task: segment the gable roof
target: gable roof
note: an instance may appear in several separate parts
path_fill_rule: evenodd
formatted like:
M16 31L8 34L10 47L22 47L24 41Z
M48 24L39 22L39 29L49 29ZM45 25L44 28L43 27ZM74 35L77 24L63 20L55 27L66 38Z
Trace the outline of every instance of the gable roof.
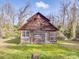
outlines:
M19 30L39 30L42 29L40 30L51 31L57 31L58 30L55 26L51 24L49 19L42 15L41 13L37 12L37 13L28 19L27 22L20 27Z

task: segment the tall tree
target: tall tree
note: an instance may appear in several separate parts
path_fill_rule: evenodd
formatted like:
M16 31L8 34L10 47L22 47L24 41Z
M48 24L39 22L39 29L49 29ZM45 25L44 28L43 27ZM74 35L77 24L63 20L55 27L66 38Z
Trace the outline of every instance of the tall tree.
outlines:
M24 7L19 10L18 17L18 26L22 26L21 25L25 19L30 13L30 4L28 2Z
M71 12L70 15L71 13L71 26L72 28L71 27L72 31L72 38L70 39L74 39L76 35L76 28L77 24L78 12L77 0L75 0L71 6L71 10L70 8Z
M70 1L63 0L61 3L60 13L61 12L60 14L62 22L63 27L65 25L65 21L66 21L69 15L68 10L68 9L70 5Z
M60 4L61 4L60 11L60 16L59 17L61 22L60 27L60 31L62 31L64 33L67 29L67 22L69 18L69 9L71 2L67 0L62 0Z
M14 23L13 25L14 17L14 9L12 5L9 3L7 2L3 4L2 5L0 8L0 16L1 16L0 20L1 26L0 24L1 28L1 33L2 31L4 36L6 33L11 33L9 32L14 30L13 29Z
M78 10L77 10L77 0L75 0L73 2L71 1L71 2L67 2L66 0L63 0L63 4L61 4L62 8L61 8L61 15L60 16L62 17L60 19L62 19L63 21L62 25L60 26L62 27L61 30L65 36L67 36L68 38L73 39L75 38L75 34L76 34L76 25L77 25ZM67 24L65 25L65 23ZM66 22L67 22L67 23Z

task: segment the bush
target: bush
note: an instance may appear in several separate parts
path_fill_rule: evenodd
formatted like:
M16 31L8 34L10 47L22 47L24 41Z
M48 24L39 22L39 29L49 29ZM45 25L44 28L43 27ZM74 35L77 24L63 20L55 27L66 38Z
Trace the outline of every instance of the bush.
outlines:
M6 41L7 43L11 43L18 44L20 43L20 38L19 37L15 37L10 40Z

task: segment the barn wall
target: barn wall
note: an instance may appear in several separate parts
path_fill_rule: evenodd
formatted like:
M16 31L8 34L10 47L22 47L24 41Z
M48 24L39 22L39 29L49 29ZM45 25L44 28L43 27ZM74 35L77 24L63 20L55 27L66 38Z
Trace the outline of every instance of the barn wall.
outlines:
M21 33L21 43L30 43L30 39L29 41L30 37L29 36L25 36L24 38L23 34L24 30L20 31ZM25 32L27 32L26 29Z
M45 32L45 43L51 43L56 41L56 36L57 32Z
M33 32L29 31L29 36L23 37L22 34L24 31L21 31L21 43L51 43L56 41L56 32L44 31L35 31ZM26 30L26 32L27 32L27 31Z
M49 42L50 40L51 44L52 42L56 42L57 41L56 36L57 38L57 32L50 32L49 36L50 36Z

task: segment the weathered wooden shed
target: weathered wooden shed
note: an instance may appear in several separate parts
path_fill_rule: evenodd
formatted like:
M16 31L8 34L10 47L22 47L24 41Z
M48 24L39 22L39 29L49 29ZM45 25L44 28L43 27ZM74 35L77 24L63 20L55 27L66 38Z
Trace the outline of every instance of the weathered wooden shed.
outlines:
M49 19L44 16L40 13L39 12L37 13L28 19L26 23L22 25L19 29L21 34L21 43L52 43L56 41L56 36L58 29L52 24L51 24Z

